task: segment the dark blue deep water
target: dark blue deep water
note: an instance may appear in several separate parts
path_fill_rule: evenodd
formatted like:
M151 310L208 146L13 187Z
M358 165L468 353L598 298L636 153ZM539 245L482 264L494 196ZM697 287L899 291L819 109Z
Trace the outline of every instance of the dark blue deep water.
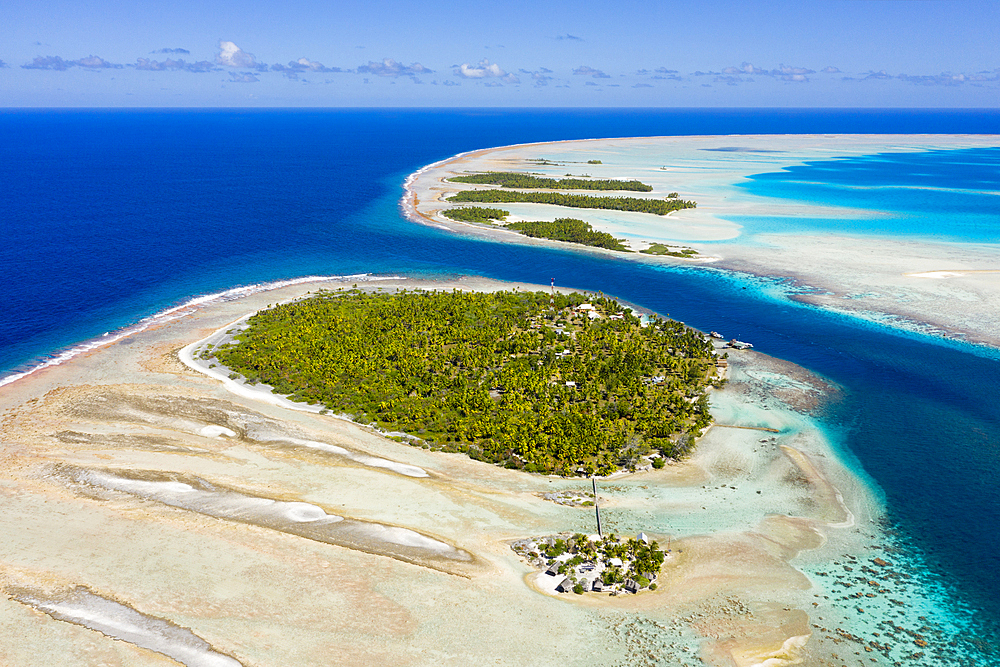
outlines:
M195 296L242 285L304 276L361 273L479 274L491 277L600 290L704 329L737 333L762 351L814 370L843 387L843 397L824 417L830 431L884 493L891 520L983 631L1000 624L1000 357L990 352L865 324L775 297L760 285L702 270L671 269L562 251L468 240L407 222L397 210L403 179L421 166L466 150L523 142L613 136L756 133L1000 133L1000 120L995 113L970 111L596 110L403 110L281 111L0 111L0 375L24 368L66 347L122 327ZM996 196L1000 158L997 148L830 161L756 178L746 186L757 193L902 212L882 228L856 230L999 241ZM924 218L897 200L926 182L929 173L937 189L918 193L925 203L968 208L967 228L941 230L939 218Z

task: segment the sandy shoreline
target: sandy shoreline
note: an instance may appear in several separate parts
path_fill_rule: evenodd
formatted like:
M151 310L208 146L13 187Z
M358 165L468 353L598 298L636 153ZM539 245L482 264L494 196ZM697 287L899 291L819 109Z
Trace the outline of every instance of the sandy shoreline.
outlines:
M350 283L305 283L204 302L186 312L0 387L2 533L10 538L0 544L0 622L19 642L2 648L3 664L174 665L141 639L177 627L173 650L194 651L207 664L280 665L373 664L650 664L646 653L656 652L658 664L783 665L825 656L810 624L816 585L797 563L825 562L847 547L858 553L880 507L863 483L845 468L809 414L832 388L798 367L751 352L732 353L731 385L713 396L713 413L720 424L765 426L779 433L712 427L689 462L607 481L601 492L608 527L622 534L646 532L673 546L656 592L634 596L548 596L529 585L530 571L507 546L512 539L562 532L592 532L591 512L544 501L541 493L579 487L582 481L536 476L394 442L355 424L229 391L221 381L193 370L181 362L181 350L266 305L324 287L350 287ZM499 289L513 286L471 276L427 285L447 289ZM118 642L95 630L122 626L123 618L139 628ZM415 279L367 283L369 289L421 286Z
M731 221L731 217L775 216L791 218L865 216L871 213L749 196L734 186L748 176L810 161L883 152L997 146L1000 140L992 136L954 135L744 135L722 136L597 139L520 145L471 151L425 167L407 179L402 207L410 220L473 236L504 242L569 247L581 252L617 255L623 259L679 265L707 265L726 271L737 271L769 279L787 279L796 300L898 328L1000 347L1000 279L1000 245L981 243L956 243L845 234L760 233ZM584 219L597 229L625 239L636 251L656 242L697 248L702 256L692 260L618 253L523 237L515 232L449 220L439 213L450 206L443 198L467 186L443 181L463 172L486 171L530 171L554 178L585 173L601 178L638 179L654 186L652 193L627 193L631 196L663 197L672 190L698 202L698 208L660 216L521 204L503 205L511 212L510 221L568 216ZM590 158L602 160L600 165L586 164Z

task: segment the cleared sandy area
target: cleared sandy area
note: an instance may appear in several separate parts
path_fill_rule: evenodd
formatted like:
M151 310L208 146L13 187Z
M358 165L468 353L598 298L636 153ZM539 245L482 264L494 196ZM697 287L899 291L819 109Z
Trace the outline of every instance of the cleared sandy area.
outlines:
M293 285L210 305L0 387L0 588L6 594L0 602L0 663L7 665L412 665L781 665L821 659L827 650L813 640L814 584L799 568L803 558L821 563L846 548L857 554L879 504L838 459L808 414L832 388L796 367L750 352L732 352L731 383L712 397L716 419L690 461L601 483L607 530L634 535L641 529L671 548L657 591L628 596L546 594L508 544L519 537L594 531L592 511L544 501L543 493L589 486L589 481L531 475L398 443L343 419L287 407L234 388L181 362L182 349L232 325L249 312L321 287L342 288L348 283ZM473 277L428 286L482 290L514 287ZM366 289L414 288L414 280L367 283ZM729 426L767 427L777 433Z
M497 228L453 222L440 213L453 205L445 199L458 190L475 187L446 181L450 176L479 171L528 171L554 178L585 175L606 179L637 179L654 187L652 193L610 193L616 195L662 198L672 191L697 202L698 208L674 212L667 216L567 208L534 204L505 204L510 221L573 217L587 221L598 230L626 239L630 248L638 251L654 243L694 247L701 256L690 260L634 254L623 256L638 261L709 266L767 277L788 278L795 299L885 324L1000 347L1000 246L901 239L836 233L824 234L767 233L733 222L732 217L831 218L874 215L850 209L804 204L751 195L737 185L753 174L771 172L812 160L890 152L1000 146L997 136L959 135L766 135L603 139L510 146L468 153L430 166L411 177L403 206L412 219L466 234L488 236L506 242L551 244ZM582 252L611 252L574 246Z

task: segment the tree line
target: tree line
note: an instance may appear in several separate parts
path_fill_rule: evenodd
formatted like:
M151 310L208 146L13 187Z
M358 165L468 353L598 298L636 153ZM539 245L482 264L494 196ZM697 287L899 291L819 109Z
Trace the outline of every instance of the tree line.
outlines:
M713 350L702 335L677 322L657 318L646 326L612 299L602 298L590 301L603 318L592 320L578 306L589 301L582 294L436 292L368 293L353 291L320 294L305 300L277 306L254 315L233 342L202 353L253 383L267 383L278 392L389 430L411 434L419 446L465 452L471 457L533 472L564 474L605 474L634 464L637 457L655 449L672 458L688 453L694 434L710 422L704 391L714 374Z
M677 199L662 199L581 195L550 192L525 192L502 190L472 190L460 192L446 199L451 202L502 203L536 203L578 208L600 209L641 212L664 215L676 210L695 208L696 202Z
M518 231L524 235L531 237L576 243L618 251L629 252L622 239L616 239L609 233L594 231L590 224L582 220L569 218L560 218L553 221L525 221L505 224L506 228Z
M482 173L452 177L448 181L471 184L489 184L509 188L534 189L567 189L584 190L648 192L653 190L652 186L633 180L628 181L572 178L555 179L536 176L531 174L514 172L486 172Z
M503 209L471 206L472 207L458 207L444 210L441 214L453 220L467 222L485 223L492 224L493 220L503 220L509 215L509 211Z

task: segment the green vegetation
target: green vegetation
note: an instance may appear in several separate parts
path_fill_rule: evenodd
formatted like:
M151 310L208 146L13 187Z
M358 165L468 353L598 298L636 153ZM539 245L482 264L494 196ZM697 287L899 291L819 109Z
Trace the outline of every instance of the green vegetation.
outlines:
M604 180L584 180L577 178L554 179L536 176L531 174L514 172L486 172L482 173L452 177L448 181L471 184L489 184L509 188L534 189L563 189L648 192L654 188L638 181Z
M470 207L458 207L445 210L441 213L445 216L453 220L467 222L490 223L494 220L503 220L509 215L509 211L495 208L489 208L472 206Z
M685 247L673 247L658 243L654 243L647 248L639 251L640 253L661 256L669 256L687 258L693 257L698 255L697 251L691 248Z
M602 161L600 160L593 159L586 162L589 164L602 164Z
M504 203L535 203L550 204L568 207L642 212L663 215L672 211L696 207L695 202L676 199L667 200L647 198L596 196L543 192L524 192L504 190L472 190L458 193L446 200L453 202Z
M672 458L687 454L693 443L693 435L710 422L705 390L715 371L711 345L698 333L677 322L656 318L643 328L636 317L611 299L557 294L553 311L548 293L403 292L396 294L371 294L350 290L277 306L254 315L233 342L215 348L215 360L254 383L266 383L297 400L321 404L334 413L347 413L357 421L417 436L421 446L467 453L471 457L529 471L562 474L609 474L655 449Z
M506 228L516 230L527 236L575 243L625 252L629 251L623 244L623 240L617 239L605 232L596 232L589 223L578 219L566 218L561 218L551 222L545 221L526 221L505 224Z

